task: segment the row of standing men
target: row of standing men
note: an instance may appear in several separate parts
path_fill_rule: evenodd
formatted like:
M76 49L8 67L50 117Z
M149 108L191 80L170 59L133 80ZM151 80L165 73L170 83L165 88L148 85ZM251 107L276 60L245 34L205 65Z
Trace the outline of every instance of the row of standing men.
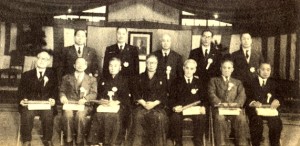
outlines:
M273 81L261 76L257 77L257 69L264 60L260 52L252 47L252 40L249 33L242 33L241 38L241 49L231 54L231 61L223 61L222 66L229 66L229 80L221 85L222 81L217 81L225 76L222 70L221 61L224 57L212 43L213 32L207 30L203 30L200 47L191 51L188 59L183 66L182 56L171 49L172 45L171 36L166 34L161 37L161 43L162 49L152 53L146 60L146 71L139 75L139 61L137 48L125 43L127 39L127 28L117 28L117 44L107 47L105 52L102 77L97 82L98 70L98 59L95 49L84 46L87 33L83 30L75 31L75 44L62 50L60 57L61 65L53 72L47 68L49 53L44 51L38 54L36 69L23 73L19 87L20 107L21 119L21 129L22 139L25 144L30 144L33 116L41 115L44 136L43 141L45 145L51 145L53 118L53 111L29 111L24 106L24 100L49 100L55 105L56 97L59 96L60 102L64 104L74 100L79 101L79 105L93 99L101 99L100 105L122 105L119 114L102 113L93 115L88 141L92 144L103 143L107 145L119 145L124 143L126 130L129 131L127 145L165 145L166 136L172 138L177 145L182 145L181 133L182 127L182 106L201 100L200 105L206 106L227 102L238 102L240 107L248 106L254 107L267 103L266 98L268 93L272 93L273 97L271 101L280 101ZM86 129L85 116L94 109L88 107L82 112L64 111L62 121L65 141L68 146L74 142L78 145L82 145ZM250 132L253 145L259 145L262 138L262 119L249 110ZM195 128L193 141L195 145L203 145L202 136L206 126L206 116L192 116ZM268 122L278 121L273 124L269 124L271 128L276 130L270 130L270 141L272 145L278 145L282 127L280 118L267 118ZM225 118L214 117L214 122L216 133L215 141L217 145L226 145L223 132ZM235 133L237 145L246 145L245 138L246 134L243 129L247 129L244 123L235 124ZM253 81L266 80L266 87L253 88ZM233 84L234 93L222 93L223 89L228 89L229 83ZM107 92L114 90L115 94L114 99L110 102ZM245 120L245 115L239 119ZM132 123L129 119L132 114ZM72 136L76 133L76 139Z

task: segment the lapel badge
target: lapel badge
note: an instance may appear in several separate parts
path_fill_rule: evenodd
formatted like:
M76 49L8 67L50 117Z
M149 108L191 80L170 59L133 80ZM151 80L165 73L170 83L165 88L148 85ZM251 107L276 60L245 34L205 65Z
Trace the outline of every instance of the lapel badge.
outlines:
M128 62L124 62L123 65L124 67L128 67L129 65L129 63Z
M191 93L194 94L196 94L198 90L197 88L193 88L192 90L191 88Z
M255 68L253 67L251 67L250 70L251 73L254 73L255 72Z
M117 92L118 88L117 90L117 87L112 87L112 91L115 92Z

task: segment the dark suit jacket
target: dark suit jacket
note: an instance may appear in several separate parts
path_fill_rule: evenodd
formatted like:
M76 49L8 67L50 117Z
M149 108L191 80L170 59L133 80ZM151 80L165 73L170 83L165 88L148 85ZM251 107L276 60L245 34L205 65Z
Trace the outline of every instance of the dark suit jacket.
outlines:
M97 95L97 83L96 78L90 76L86 74L85 74L81 84L78 88L77 85L77 81L75 76L74 73L73 74L69 74L64 76L60 87L59 96L65 96L69 99L67 100L76 101L84 97L83 96L81 92L80 93L80 88L83 87L86 91L87 89L87 94L85 97L87 100L91 100L96 99Z
M207 105L207 101L208 101L203 93L204 89L202 84L200 80L197 78L195 76L190 84L187 84L185 78L183 77L177 79L172 89L173 89L170 96L171 97L170 106L171 108L175 106L180 105L184 106L200 100L201 101L200 105ZM192 90L197 90L195 94L192 93Z
M189 57L190 59L194 59L197 63L197 70L195 74L197 76L203 81L206 86L210 78L215 77L221 75L220 70L220 62L222 57L221 53L212 46L207 58L205 58L204 54L203 56L202 47L201 45L200 47L190 51ZM208 63L208 59L211 58L213 61L207 71L206 68L206 67Z
M62 50L61 59L60 58L61 62L60 69L62 73L62 75L70 74L74 73L75 70L74 67L75 62L78 57L77 54L77 52L74 45L65 48ZM83 53L82 58L84 58L88 63L88 67L85 72L88 74L90 73L94 74L98 74L98 56L94 48L86 47L83 48Z
M215 77L211 79L208 85L208 91L210 103L213 105L217 105L216 104L225 102L230 103L237 103L242 107L244 104L246 100L245 90L241 81L233 78L232 77L229 79L229 83L232 83L233 85L229 91L228 85L221 76L219 77Z
M166 82L163 76L156 73L155 74L150 80L147 72L143 72L145 73L140 74L137 79L135 86L134 84L134 89L132 94L135 101L142 99L143 99L146 101L153 101L158 100L162 103L159 105L155 107L157 108L164 108L167 103L166 92Z
M237 51L232 53L231 55L234 62L234 71L232 75L234 77L240 80L244 83L256 77L257 72L256 71L258 68L260 64L260 63L264 61L264 59L261 53L254 48L252 48L250 58L249 64L248 64L242 48L239 48L241 49ZM251 66L255 68L255 72L252 73L250 70ZM248 84L244 85L247 86L248 86Z
M253 101L258 101L262 103L263 104L271 104L273 100L277 99L278 101L279 99L280 104L283 104L279 89L280 89L276 81L270 78L267 81L265 86L263 87L260 86L258 77L257 77L253 79L250 85L249 93L247 93L247 99L245 104L247 108L248 113L252 114L256 114L255 109L256 108L249 107L249 104ZM269 93L272 95L270 99L269 103L267 103L267 94Z
M47 82L44 87L44 80L40 81L37 77L37 73L36 69L31 70L23 73L20 82L18 89L18 92L19 102L24 99L33 100L49 100L49 98L52 98L56 100L58 99L58 85L57 76L55 72L50 68L47 68L44 74L44 78L45 76L48 78L48 82ZM20 105L19 110L21 110L21 106Z
M138 51L137 47L126 44L121 53L120 48L119 50L117 43L106 48L104 59L103 70L103 76L106 77L110 76L108 67L109 65L109 60L110 62L111 58L116 57L122 60L122 69L120 73L122 75L125 77L136 76L139 74L139 60ZM127 67L124 66L124 62L126 62L130 65Z
M112 88L116 86L117 90L113 98L113 100L118 100L122 103L120 105L122 106L129 107L130 105L129 89L128 84L128 80L120 75L116 75L115 78L110 77L102 78L98 83L98 99L109 99L108 92L108 91L112 91Z
M169 66L171 67L170 79L171 81L179 77L182 77L183 75L183 65L182 56L180 55L176 52L172 50L170 50L170 52L167 58L167 62L165 64L163 53L162 55L162 50L158 50L153 53L156 57L157 55L158 61L157 72L159 72L159 74L166 75L166 67Z
M47 68L44 74L44 76L48 77L48 82L47 82L44 87L44 79L43 81L39 81L38 77L37 79L37 74L36 69L31 70L23 73L21 78L18 90L18 96L20 100L26 98L29 100L47 100L50 98L57 99L58 95L58 86L56 73L50 68Z

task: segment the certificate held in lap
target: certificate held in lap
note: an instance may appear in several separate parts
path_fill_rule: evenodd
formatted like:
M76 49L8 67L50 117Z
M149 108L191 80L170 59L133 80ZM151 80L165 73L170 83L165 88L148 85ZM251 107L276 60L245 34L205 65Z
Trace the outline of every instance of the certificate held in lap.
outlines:
M182 111L183 115L205 115L206 114L205 109L205 107L203 106L193 106L188 108L187 108Z
M117 113L119 111L120 107L120 105L116 105L110 106L99 105L97 108L97 112L112 113Z
M64 104L63 106L63 110L69 110L80 111L84 111L85 105L75 104Z

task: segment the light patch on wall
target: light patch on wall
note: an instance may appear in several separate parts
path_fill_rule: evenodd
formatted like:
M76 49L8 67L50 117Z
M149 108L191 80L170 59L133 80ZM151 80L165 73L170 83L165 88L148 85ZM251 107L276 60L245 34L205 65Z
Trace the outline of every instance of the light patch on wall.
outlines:
M1 22L0 25L0 55L4 55L5 47L5 22Z
M145 72L146 68L146 61L139 61L139 73L141 73Z
M241 42L240 41L240 35L238 34L233 34L232 36L231 34L230 48L229 53L232 53L238 50L239 50Z
M201 35L192 35L192 49L195 49L199 47L200 45Z
M70 28L64 28L64 47L70 46L74 44L74 34L75 30Z
M294 34L291 34L291 51L290 56L291 54L290 61L290 78L288 79L293 80L295 80L295 71L296 67L295 69L296 65L295 66L296 58L296 47L297 37L296 33L292 33Z
M287 41L287 35L281 35L280 38L280 59L279 74L281 79L286 79L286 57Z
M45 47L45 48L53 50L54 48L54 40L53 27L49 26L45 26L43 27L42 28L42 29L45 33L45 40L47 44Z
M253 37L252 40L252 47L259 50L261 53L262 43L262 39L259 37Z
M16 40L17 36L17 24L13 23L11 24L10 35L10 45L9 52L14 51L12 50L16 50L16 42L17 38Z
M272 65L270 66L274 66L274 58L275 44L275 37L268 37L267 52L267 61Z
M213 38L213 43L217 42L217 44L220 44L221 42L222 35L214 35Z

